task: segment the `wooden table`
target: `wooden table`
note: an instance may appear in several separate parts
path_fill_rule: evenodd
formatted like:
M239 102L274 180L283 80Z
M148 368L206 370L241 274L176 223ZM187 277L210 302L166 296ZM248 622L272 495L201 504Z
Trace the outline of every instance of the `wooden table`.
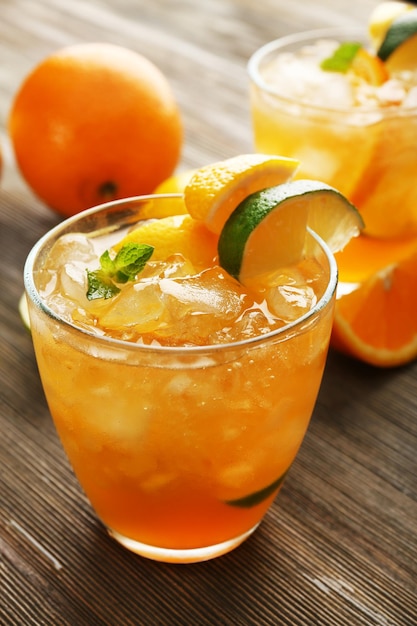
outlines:
M307 437L282 491L257 533L233 553L205 564L177 566L154 563L127 552L106 535L76 482L56 436L41 389L29 334L23 328L16 309L23 288L22 267L29 249L59 218L32 196L13 164L7 144L6 121L12 98L27 72L43 57L61 46L77 42L100 40L126 45L148 56L168 76L182 109L186 133L181 168L185 169L252 150L247 91L246 60L259 45L284 33L320 26L363 22L377 2L364 0L290 0L71 0L0 0L0 124L6 161L0 189L1 312L0 501L0 624L9 625L97 626L167 625L410 626L417 625L417 363L391 371L380 371L330 353L323 386Z

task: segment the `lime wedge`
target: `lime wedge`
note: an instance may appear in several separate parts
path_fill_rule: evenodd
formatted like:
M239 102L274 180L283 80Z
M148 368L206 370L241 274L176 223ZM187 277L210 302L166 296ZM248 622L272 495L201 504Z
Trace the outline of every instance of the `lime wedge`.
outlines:
M250 494L237 499L225 501L228 505L241 508L250 508L257 505L261 503L273 494L282 484L289 470L288 468L280 477L270 484L264 488Z
M225 270L244 284L247 280L295 263L302 257L307 227L315 231L328 245L333 252L341 250L351 238L359 234L364 225L361 216L353 204L337 190L321 182L306 180L295 180L254 193L243 200L228 219L221 232L218 245L219 263Z
M409 56L409 63L402 69L407 69L409 64L411 69L417 67L417 37L413 37L417 36L417 9L414 9L399 16L391 23L379 48L377 53L379 58L386 62L396 53L400 54L400 50L412 37L413 39L412 52Z
M377 50L380 46L391 24L401 15L409 11L414 9L414 7L411 3L394 0L389 0L384 2L380 2L370 14L368 27L369 33L374 49Z

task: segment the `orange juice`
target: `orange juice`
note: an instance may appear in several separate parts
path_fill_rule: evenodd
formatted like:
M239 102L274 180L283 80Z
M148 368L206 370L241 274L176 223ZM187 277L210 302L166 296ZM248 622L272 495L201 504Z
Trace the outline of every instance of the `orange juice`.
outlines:
M303 440L315 403L324 367L332 324L336 274L334 261L323 243L311 234L307 252L297 266L280 271L279 286L264 299L245 288L217 266L215 257L211 266L192 274L189 261L180 255L148 263L142 273L114 298L87 302L85 295L85 272L95 265L103 251L119 239L141 203L135 199L88 211L61 224L39 242L27 260L25 276L32 333L39 369L51 414L73 469L93 507L111 535L130 550L157 560L181 562L205 560L231 550L253 532L276 496ZM170 203L170 197L155 198L155 202Z
M417 61L415 71L409 69L388 71L375 55L362 30L343 27L287 36L266 45L254 53L249 63L251 106L256 150L263 153L280 154L297 158L302 162L297 176L321 180L337 188L353 202L362 213L368 235L383 238L399 238L417 235L417 188L414 182L417 163ZM365 49L369 50L367 76L351 71L345 73L323 70L320 63L331 56L342 41L362 42ZM380 76L375 70L374 65L387 76Z

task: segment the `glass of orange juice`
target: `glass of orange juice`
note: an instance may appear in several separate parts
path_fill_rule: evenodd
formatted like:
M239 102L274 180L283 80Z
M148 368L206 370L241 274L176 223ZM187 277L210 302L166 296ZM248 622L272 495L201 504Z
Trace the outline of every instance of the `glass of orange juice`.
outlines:
M178 253L146 264L134 283L122 287L116 298L86 299L86 275L96 266L102 254L122 239L126 232L152 206L153 215L165 214L178 195L163 195L117 201L86 211L61 223L41 239L29 254L25 269L25 282L34 346L45 394L58 434L75 473L92 506L112 537L131 551L155 560L183 563L210 559L232 550L255 530L274 500L302 442L313 410L324 368L332 323L337 274L334 258L324 243L312 232L308 238L308 254L281 281L292 293L284 304L286 321L270 314L246 289L217 266L215 257L210 266L194 274L188 259ZM293 294L301 295L297 305ZM302 304L307 293L309 304Z
M250 95L255 145L257 152L279 154L298 158L302 163L296 176L321 180L337 188L353 202L361 212L366 226L365 233L376 238L404 238L417 235L417 187L414 182L417 169L417 59L413 69L400 67L389 60L385 63L378 58L365 29L342 27L325 29L289 35L268 43L256 51L249 61ZM360 51L347 71L331 71L322 69L321 63L332 56L342 42L361 44Z

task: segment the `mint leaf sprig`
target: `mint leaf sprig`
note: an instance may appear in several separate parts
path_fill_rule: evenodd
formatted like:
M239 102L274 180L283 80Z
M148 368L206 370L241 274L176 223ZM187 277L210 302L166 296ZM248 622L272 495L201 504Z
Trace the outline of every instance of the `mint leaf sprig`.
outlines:
M323 60L320 64L322 70L342 73L346 73L349 69L356 55L361 47L361 43L351 42L344 42L337 48L331 56Z
M87 270L87 280L88 286L86 296L89 301L102 298L107 299L119 294L120 290L116 283L123 284L129 281L134 281L136 277L143 269L153 253L154 247L147 244L139 244L131 242L126 244L119 250L114 258L111 257L108 249L100 256L100 268L93 271Z

